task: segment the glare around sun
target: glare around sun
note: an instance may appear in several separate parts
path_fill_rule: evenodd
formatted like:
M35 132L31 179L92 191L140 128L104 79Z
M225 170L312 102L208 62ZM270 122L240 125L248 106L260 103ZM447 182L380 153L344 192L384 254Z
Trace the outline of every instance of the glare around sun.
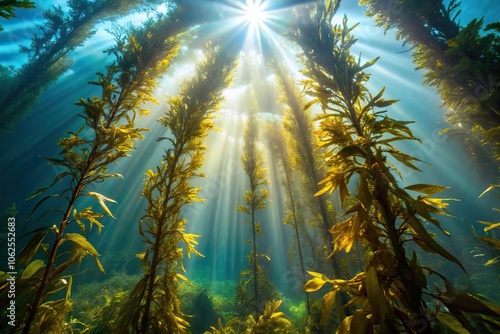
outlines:
M265 17L265 7L263 3L262 4L260 0L252 1L254 0L248 0L246 1L245 12L246 12L245 17L246 21L252 24L260 24L264 21Z

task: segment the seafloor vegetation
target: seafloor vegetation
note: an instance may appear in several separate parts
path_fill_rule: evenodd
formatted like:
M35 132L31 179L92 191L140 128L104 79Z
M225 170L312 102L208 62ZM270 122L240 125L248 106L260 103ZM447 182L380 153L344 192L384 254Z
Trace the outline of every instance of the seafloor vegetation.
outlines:
M420 159L402 150L401 142L420 142L409 127L412 121L395 119L392 111L397 100L384 98L385 88L370 89L370 70L379 58L366 61L353 53L357 26L346 17L336 21L340 1L275 1L286 13L288 21L275 31L295 45L303 76L299 82L264 31L258 37L267 72L275 74L281 109L280 117L264 120L258 116L263 104L259 95L268 87L247 67L242 71L250 86L245 102L246 119L241 160L247 186L237 207L250 233L237 243L248 244L248 268L240 271L238 281L212 280L208 269L199 267L195 276L185 272L186 257L204 255L197 249L201 235L188 228L190 222L185 210L190 204L203 201L198 179L204 177L202 166L208 158L205 138L216 128L214 119L224 100L224 90L231 85L241 61L242 32L232 31L213 36L207 26L221 24L220 6L232 1L201 2L185 0L159 1L69 0L66 11L57 6L44 13L45 23L27 46L20 47L29 60L19 68L0 66L0 121L3 131L11 130L28 115L46 89L70 68L72 52L96 32L96 25L134 12L149 11L166 4L166 12L150 16L142 25L113 26L114 45L106 51L109 61L90 83L96 94L77 100L79 125L57 140L60 154L45 159L60 172L28 198L33 202L23 247L16 260L15 321L9 318L11 275L2 271L0 277L1 333L492 333L500 331L499 281L500 241L496 236L500 223L480 220L482 231L464 221L474 244L474 262L462 263L467 254L455 254L446 245L449 240L460 243L462 239L447 232L442 221L453 214L447 210L453 198L435 197L448 187L424 182L405 185L402 170L420 171ZM463 26L459 23L460 5L459 1L363 0L367 15L386 30L396 29L396 38L409 45L417 70L424 70L425 84L435 88L447 110L448 128L442 131L460 142L477 169L491 184L480 196L494 196L499 188L500 142L500 22L484 25L480 17ZM127 169L116 173L115 164L125 159L134 159L135 145L145 138L148 129L137 125L140 118L150 117L150 106L160 103L163 116L157 120L163 135L156 140L163 151L154 167L144 169L143 192L144 214L131 233L140 235L144 250L135 256L141 271L128 272L112 264L131 262L126 256L106 260L87 238L90 233L100 234L105 221L115 220L116 194L98 192L98 185L126 177ZM268 273L271 256L261 242L270 225L259 215L269 207L271 182L263 147L256 142L263 138L276 161L283 198L283 216L293 235L290 256L304 291L294 294L280 291ZM203 49L193 76L180 83L178 92L161 103L154 96L159 80L174 65L183 46L196 45ZM33 1L1 1L0 15L14 21L16 8L32 8ZM84 279L89 258L106 277L95 280ZM17 215L15 203L5 210L5 223ZM250 30L265 19L246 18ZM457 274L448 275L451 265ZM248 11L256 9L247 1Z

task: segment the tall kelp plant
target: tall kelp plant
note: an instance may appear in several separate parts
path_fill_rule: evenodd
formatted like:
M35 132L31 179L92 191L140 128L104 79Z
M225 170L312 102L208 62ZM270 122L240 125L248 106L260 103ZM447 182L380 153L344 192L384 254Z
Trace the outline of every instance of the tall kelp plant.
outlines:
M0 65L0 88L2 92L0 99L0 130L5 131L11 130L15 121L26 115L37 102L42 93L72 65L70 55L77 47L82 45L86 40L94 35L96 31L94 27L97 23L116 18L126 14L144 4L150 4L159 3L159 0L136 0L132 1L118 0L71 0L67 2L68 10L63 10L61 6L57 6L44 12L43 16L45 20L42 25L38 26L39 32L32 36L30 46L20 46L20 52L25 53L28 58L26 63L17 69ZM9 1L13 3L19 3L19 1Z
M325 240L332 240L328 231L335 221L335 207L327 195L319 196L313 196L322 188L318 184L324 176L325 171L322 167L322 159L316 144L317 138L314 132L314 126L311 115L304 108L306 101L296 85L293 77L288 71L284 63L278 59L278 54L271 54L268 58L268 64L276 76L281 91L281 101L285 107L283 118L283 126L288 136L292 154L291 161L300 178L302 191L309 213L309 224L320 231ZM341 275L343 271L336 256L330 258L334 275ZM322 257L326 258L332 252L330 245L325 253L323 247L319 247Z
M239 313L245 312L246 313L254 311L257 313L262 309L267 297L271 297L269 293L270 281L259 262L261 258L270 259L266 254L259 254L257 250L257 237L262 237L262 231L261 226L256 217L257 211L264 211L268 202L269 192L265 186L269 183L267 176L267 170L264 166L264 159L263 154L259 148L257 141L258 135L258 117L256 104L252 95L245 128L243 154L241 157L241 161L249 182L249 188L245 193L243 197L244 204L236 208L250 217L244 221L250 225L252 237L249 241L252 245L249 257L249 264L250 270L243 270L240 274L236 299L236 306ZM249 289L251 283L254 289ZM249 291L254 292L249 295Z
M294 180L296 175L293 170L293 164L291 161L290 149L287 145L287 140L285 132L281 124L270 124L269 129L266 130L271 152L273 156L277 159L281 175L280 179L285 191L287 202L284 223L292 227L294 233L293 249L297 250L301 274L302 285L306 283L306 272L303 252L304 234L308 234L305 230L305 218L303 212L304 207L301 203L299 194L297 196L298 184ZM306 304L307 314L310 314L310 305L309 296L306 292ZM293 262L296 258L290 250L289 262Z
M195 248L199 235L185 232L187 220L182 215L183 207L193 202L203 201L198 195L200 188L194 187L189 183L193 178L204 176L199 171L203 164L205 147L204 140L210 130L214 129L213 115L218 109L223 96L222 91L231 81L236 61L236 53L225 48L208 45L205 51L205 59L198 64L196 76L182 85L180 95L170 100L169 109L159 121L169 131L169 136L158 139L168 141L170 147L166 149L161 164L156 169L147 171L143 194L148 204L145 215L139 223L139 232L146 245L146 251L138 255L143 265L144 276L135 286L124 305L117 329L120 333L134 332L139 333L186 333L189 325L181 310L178 289L178 279L188 280L178 270L185 271L183 264L183 250L179 244L183 241L188 256L192 254L201 255Z
M314 292L326 285L331 287L322 300L323 321L327 320L339 291L346 291L353 297L347 305L357 307L353 315L346 317L338 329L337 333L393 333L405 331L411 333L431 333L435 327L451 323L461 325L474 333L475 328L463 312L483 316L500 316L500 308L456 289L446 278L431 267L421 265L415 252L409 253L407 244L411 243L427 252L435 253L461 266L460 262L432 237L424 225L431 224L445 233L435 215L446 215L447 199L431 197L447 188L436 185L414 184L401 189L394 174L399 172L390 161L399 161L414 170L419 170L414 164L417 159L398 150L393 144L405 140L417 140L406 125L411 122L393 120L384 109L397 101L383 99L384 88L374 96L365 87L370 76L363 71L375 63L376 59L363 64L349 52L356 39L350 34L354 27L348 27L346 17L341 25L331 25L338 3L331 1L311 7L310 11L296 12L293 38L303 50L307 91L324 110L316 118L319 122L318 134L322 145L327 151L324 156L327 173L322 183L324 187L317 195L337 190L343 207L345 219L332 226L330 231L334 237L334 253L341 250L350 251L356 241L361 240L371 251L365 270L350 279L331 279L320 273L309 272L313 277L305 286L306 291ZM437 286L435 292L428 290L426 274L435 274L443 280L446 290L442 292ZM432 310L424 295L435 297L446 306L450 313L440 312L438 306ZM484 322L483 326L498 326L492 322ZM415 198L409 191L422 194Z
M40 207L47 204L49 200L59 200L52 208L40 215L38 219L58 220L57 224L35 230L34 235L19 255L18 263L27 265L18 280L20 296L16 302L20 325L24 334L32 332L64 332L66 316L71 308L70 295L71 277L64 272L87 255L94 257L100 270L104 271L98 259L98 251L85 239L85 220L89 222L90 228L94 225L101 229L101 222L106 214L114 218L105 201L114 201L99 193L91 190L108 178L123 177L108 172L109 165L128 155L137 140L142 139L145 129L135 127L136 116L146 115L149 111L143 107L146 102L156 102L152 95L158 77L167 70L179 48L180 39L176 36L190 24L183 11L179 9L166 16L160 16L155 20L150 20L140 28L118 29L115 34L116 45L107 51L115 56L115 61L106 67L106 71L98 74L97 81L89 83L101 88L101 95L81 100L76 104L82 108L80 116L85 122L78 131L69 133L57 142L61 149L60 157L48 159L49 163L63 170L48 187L38 190L31 198L51 192L38 202L30 216ZM80 208L77 203L82 196L94 197L105 213L96 212L92 207ZM65 287L67 291L66 298L59 300L50 300L51 295ZM77 224L83 233L67 233L68 226ZM31 261L37 252L45 253L48 259ZM59 191L53 186L64 181L65 190ZM58 250L63 244L73 246L68 251L64 245L62 252ZM7 285L2 285L3 294ZM50 244L43 244L45 238Z
M375 18L376 24L387 30L396 29L396 39L412 45L412 53L417 69L425 69L425 84L436 88L441 96L444 105L449 108L447 119L454 127L450 133L464 138L477 160L486 168L499 167L500 153L500 22L484 25L483 19L474 19L464 27L457 19L460 13L460 1L408 0L401 1L387 0L363 0L359 3L368 7L366 14ZM483 151L491 153L497 162L484 163L487 157ZM480 144L487 146L481 150ZM498 177L498 170L493 171Z
M328 259L332 268L331 273L335 276L347 275L347 269L345 265L341 267L340 254L329 256L332 252L331 244L333 240L329 230L336 221L336 209L332 200L325 194L318 196L314 196L322 187L319 183L323 178L325 173L320 148L317 144L318 139L314 131L314 126L312 118L308 110L304 108L307 104L303 94L296 85L294 78L288 71L284 63L280 61L277 54L269 54L268 59L268 65L275 74L280 88L281 96L281 101L285 107L283 115L283 126L288 138L288 144L291 148L291 161L300 181L301 194L308 213L306 217L308 224L314 230L318 230L324 241L320 246L310 234L305 234L313 252L316 261L319 265ZM345 304L349 300L342 294L340 298Z

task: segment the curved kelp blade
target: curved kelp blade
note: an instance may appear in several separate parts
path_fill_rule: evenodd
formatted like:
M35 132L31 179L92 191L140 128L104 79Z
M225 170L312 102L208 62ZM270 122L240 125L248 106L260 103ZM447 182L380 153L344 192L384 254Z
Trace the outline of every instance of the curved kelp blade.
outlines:
M18 262L19 263L23 263L27 265L28 265L34 255L35 255L39 248L45 237L49 232L50 231L47 227L44 230L34 235L30 241L28 243L21 251L19 255Z
M407 220L413 230L418 238L432 251L455 263L461 267L464 272L467 272L463 266L459 260L445 249L438 243L434 240L422 224L420 220L413 216L409 216Z

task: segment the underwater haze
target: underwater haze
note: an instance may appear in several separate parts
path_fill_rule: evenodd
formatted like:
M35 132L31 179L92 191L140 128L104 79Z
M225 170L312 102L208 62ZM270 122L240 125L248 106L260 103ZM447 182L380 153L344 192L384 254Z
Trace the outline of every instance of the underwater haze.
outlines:
M215 0L59 0L0 2L0 130L2 209L0 271L1 333L491 333L500 332L500 254L498 202L500 147L500 9L499 1L363 0L359 1Z

